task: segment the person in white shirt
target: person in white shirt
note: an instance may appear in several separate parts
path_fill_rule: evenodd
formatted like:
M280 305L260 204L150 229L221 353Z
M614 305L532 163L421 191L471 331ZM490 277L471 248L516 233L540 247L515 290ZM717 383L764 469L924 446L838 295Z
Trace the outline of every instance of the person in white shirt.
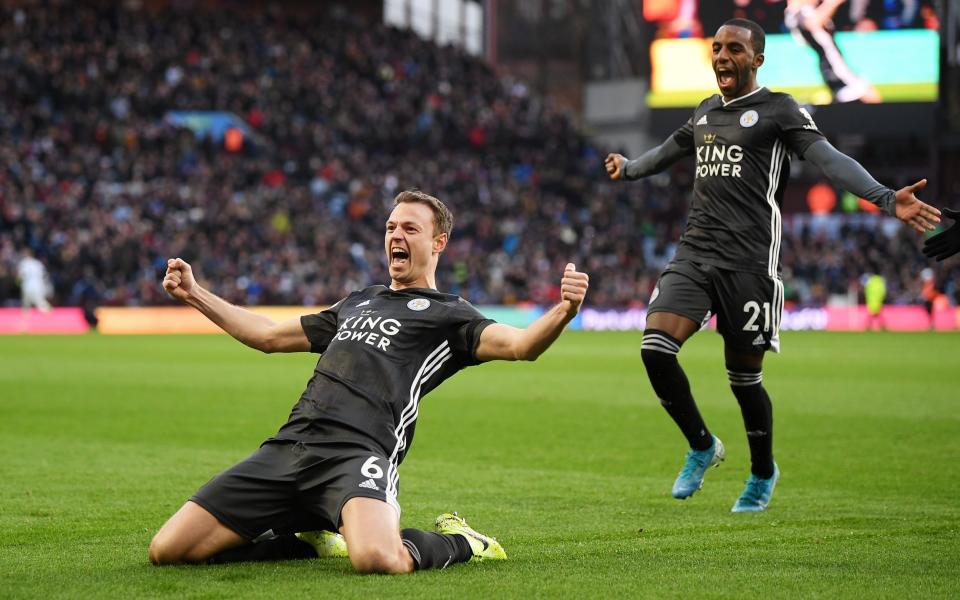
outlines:
M48 312L51 306L47 298L49 294L49 286L46 269L42 262L35 258L31 250L27 249L22 252L22 258L18 264L17 271L21 289L22 308L26 313L31 307L35 307L44 312Z

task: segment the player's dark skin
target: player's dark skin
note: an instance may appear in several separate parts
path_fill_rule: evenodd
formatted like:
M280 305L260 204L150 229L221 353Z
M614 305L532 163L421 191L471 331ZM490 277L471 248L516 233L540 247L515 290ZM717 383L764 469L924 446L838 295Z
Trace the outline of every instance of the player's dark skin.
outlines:
M718 29L712 45L712 65L719 89L726 103L755 91L758 87L756 79L757 71L764 61L764 54L754 52L751 30L741 27L726 25ZM940 211L921 202L914 195L927 184L925 179L896 191L896 216L921 234L933 229L940 220ZM684 316L667 312L655 312L648 317L647 327L665 332L675 338L681 345L700 329L700 324ZM737 351L727 345L725 349L726 364L734 368L761 369L764 355ZM622 175L618 166L614 179Z
M740 407L750 447L752 477L731 512L764 510L778 473L772 450L772 404L762 384L762 365L767 348L776 351L783 290L780 276L780 205L782 197L789 152L821 169L832 183L866 198L921 233L939 221L939 210L920 201L914 193L925 185L925 179L894 192L876 181L855 160L835 149L817 128L810 114L787 94L768 91L757 83L757 71L764 63L762 29L749 20L733 20L719 28L711 44L713 70L719 93L703 100L687 123L662 143L633 161L618 153L609 153L604 164L611 180L640 179L663 171L676 162L695 153L698 167L690 220L679 243L676 257L661 278L651 299L664 298L649 311L642 352L647 373L660 401L686 437L693 452L715 448L710 465L722 458L722 445L710 434L699 412L676 354L710 312L718 312L731 390ZM730 134L725 143L754 152L763 164L745 176L753 185L709 178L728 176L721 168L700 170L713 160L705 159L703 152L714 147L718 128ZM760 329L752 321L740 328L738 305L729 301L737 293L763 297L771 290L758 265L767 263L767 278L773 283L772 298L774 324L751 341L745 333ZM689 455L672 491L675 498L688 498L702 481L688 475L699 460ZM703 273L713 268L718 276L756 279L757 291L749 290L752 284L713 282ZM760 114L753 107L764 111L766 129L746 130L756 124ZM766 485L766 500L756 502L756 492ZM731 250L751 245L752 253ZM739 130L735 117L740 111Z
M764 53L754 53L752 42L752 32L746 28L731 26L723 26L717 31L712 44L712 65L718 85L726 103L745 95L757 89L756 75L757 71L764 61Z
M718 85L725 102L741 97L757 89L756 74L758 68L764 63L764 55L753 51L751 30L740 27L723 26L716 33L712 47L712 64ZM682 315L661 311L648 315L647 328L654 329L664 332L676 339L681 345L700 329L700 324ZM764 353L746 353L725 345L725 363L733 367L757 370L762 368Z

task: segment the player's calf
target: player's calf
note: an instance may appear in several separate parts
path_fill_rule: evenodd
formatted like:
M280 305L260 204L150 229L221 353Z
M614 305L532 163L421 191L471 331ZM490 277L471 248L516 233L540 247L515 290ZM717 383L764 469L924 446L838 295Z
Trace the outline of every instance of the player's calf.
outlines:
M713 438L705 424L693 398L688 380L677 359L682 342L662 331L648 328L644 332L641 350L641 354L651 385L665 409L681 430L692 449L700 451L710 448L713 443Z
M468 561L474 556L469 541L461 535L454 535L447 532L430 532L414 529L404 529L401 533L403 543L413 559L415 570L422 570L435 568L442 569L454 564Z
M772 450L773 419L772 412L772 404L762 384L762 369L728 364L727 369L731 389L740 407L750 450L752 474L761 479L768 479L774 474L774 462Z

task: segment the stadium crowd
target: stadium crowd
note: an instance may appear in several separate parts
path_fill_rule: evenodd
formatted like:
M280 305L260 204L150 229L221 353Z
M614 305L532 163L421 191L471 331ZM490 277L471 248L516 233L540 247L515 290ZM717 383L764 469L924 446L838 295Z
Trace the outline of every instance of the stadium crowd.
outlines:
M0 8L0 165L0 303L17 304L16 267L20 248L31 247L52 277L55 305L147 305L168 302L158 284L168 256L183 256L215 292L239 304L325 304L369 283L389 280L381 247L383 220L396 192L416 186L448 202L456 218L454 235L438 274L438 286L478 303L553 302L558 295L554 275L570 260L591 274L591 305L605 306L643 305L682 231L691 182L688 167L626 187L605 181L600 150L578 133L573 119L518 81L496 76L484 63L452 47L438 47L409 33L366 22L333 7L321 15L231 11L130 10L129 6L52 1ZM799 217L785 219L784 261L788 300L818 305L857 286L863 272L875 270L886 275L891 303L919 302L919 271L926 266L916 235L879 217L818 221ZM172 110L225 110L242 118L250 132L240 146L227 150L222 142L170 124ZM938 266L941 288L960 303L960 270L955 259Z

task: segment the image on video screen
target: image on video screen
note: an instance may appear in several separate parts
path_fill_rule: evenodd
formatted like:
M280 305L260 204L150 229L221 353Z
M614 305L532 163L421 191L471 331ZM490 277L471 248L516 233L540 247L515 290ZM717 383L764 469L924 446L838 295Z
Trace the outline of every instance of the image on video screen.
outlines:
M648 104L653 107L695 107L703 98L717 92L711 65L711 35L730 18L747 18L760 24L766 33L765 62L758 72L758 83L790 94L804 104L922 102L936 102L939 78L939 24L933 0L644 0L643 17L656 25L656 34L650 50L652 76Z

